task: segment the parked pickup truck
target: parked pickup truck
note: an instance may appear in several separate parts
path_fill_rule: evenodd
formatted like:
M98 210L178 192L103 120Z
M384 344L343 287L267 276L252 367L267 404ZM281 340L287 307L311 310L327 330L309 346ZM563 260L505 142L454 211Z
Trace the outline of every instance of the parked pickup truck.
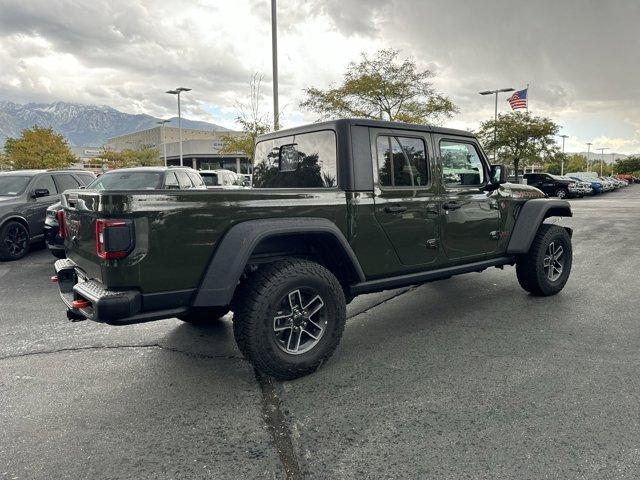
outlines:
M240 351L262 372L280 379L292 379L312 372L330 357L340 340L345 324L345 305L357 295L448 278L455 275L515 264L519 284L532 295L547 296L558 293L568 280L572 262L571 229L543 222L550 217L572 216L570 206L565 200L551 199L534 187L507 183L505 167L489 164L479 142L467 131L371 120L338 120L270 133L257 139L252 189L208 191L71 191L63 194L63 225L67 258L55 262L56 277L70 320L86 319L120 325L177 317L187 322L212 321L233 310L233 329Z

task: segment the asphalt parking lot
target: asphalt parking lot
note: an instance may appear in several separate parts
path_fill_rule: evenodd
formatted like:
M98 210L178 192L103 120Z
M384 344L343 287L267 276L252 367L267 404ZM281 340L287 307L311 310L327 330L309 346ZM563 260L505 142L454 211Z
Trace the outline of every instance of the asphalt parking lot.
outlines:
M0 264L0 479L90 478L315 478L319 479L366 478L639 478L640 470L640 184L597 197L572 201L575 217L561 222L574 228L574 261L572 277L562 293L552 298L533 298L518 287L513 268L495 269L414 288L362 297L349 306L349 320L339 351L317 374L292 382L278 383L257 377L234 345L230 319L210 327L197 327L170 320L125 327L112 327L87 322L69 323L51 281L53 257L41 248L19 262Z

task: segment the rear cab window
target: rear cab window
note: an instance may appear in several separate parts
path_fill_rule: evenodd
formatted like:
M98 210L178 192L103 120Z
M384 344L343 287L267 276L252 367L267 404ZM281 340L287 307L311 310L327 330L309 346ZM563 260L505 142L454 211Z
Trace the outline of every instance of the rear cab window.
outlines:
M253 171L253 188L337 188L337 143L335 131L329 130L321 130L314 132L303 133L259 142L256 146Z
M193 188L193 185L190 179L185 170L176 170L175 172L179 182L181 190L182 189L189 189Z

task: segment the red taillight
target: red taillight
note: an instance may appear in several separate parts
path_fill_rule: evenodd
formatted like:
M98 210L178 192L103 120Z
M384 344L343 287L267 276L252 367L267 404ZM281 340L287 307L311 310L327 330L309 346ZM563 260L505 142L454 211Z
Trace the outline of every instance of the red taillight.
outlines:
M56 213L56 217L58 224L59 227L58 234L61 238L65 238L66 234L64 211L59 209Z
M125 258L130 252L133 243L131 223L124 220L110 219L97 219L95 225L96 252L100 258L108 260Z
M88 307L92 304L89 301L85 300L74 300L72 303L72 307L75 309L83 309Z

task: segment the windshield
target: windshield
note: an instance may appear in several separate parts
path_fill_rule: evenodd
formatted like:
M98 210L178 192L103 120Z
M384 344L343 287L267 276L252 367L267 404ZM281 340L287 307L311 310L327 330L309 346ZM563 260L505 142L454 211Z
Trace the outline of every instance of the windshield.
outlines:
M121 171L119 172L112 172L104 174L87 186L87 189L102 190L152 190L160 188L161 176L161 172L131 172Z
M29 182L31 177L22 175L0 175L0 196L18 196L24 191L27 186Z

